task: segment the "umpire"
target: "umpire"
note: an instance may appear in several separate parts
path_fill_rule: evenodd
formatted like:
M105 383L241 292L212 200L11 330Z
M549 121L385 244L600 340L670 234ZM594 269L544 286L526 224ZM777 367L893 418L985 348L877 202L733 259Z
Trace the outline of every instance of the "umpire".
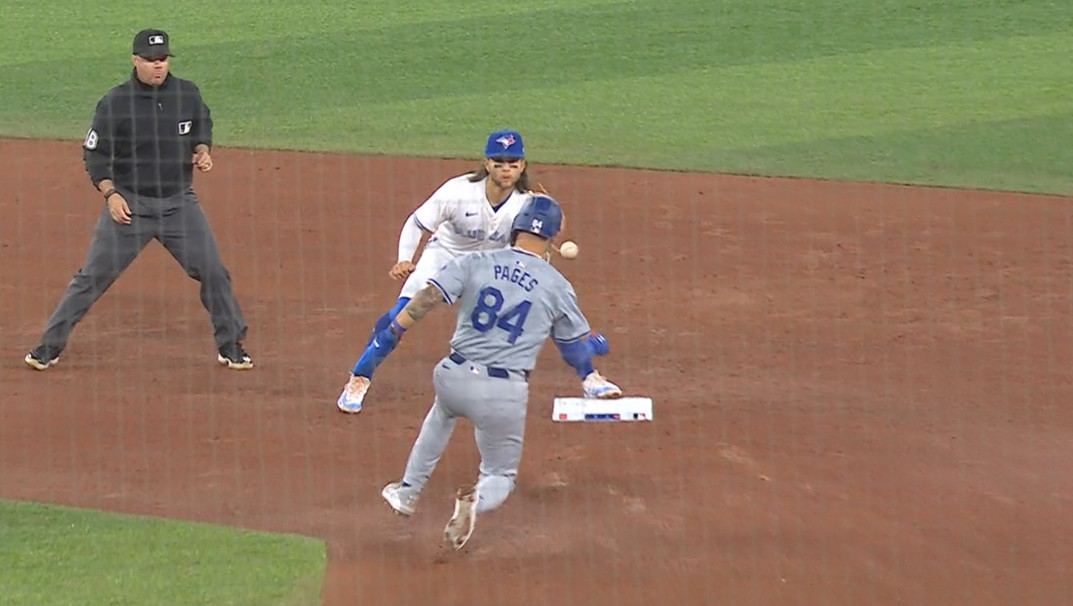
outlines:
M39 345L24 358L27 365L43 371L56 363L74 327L152 239L157 239L191 277L200 282L200 299L211 317L219 363L233 369L252 369L253 363L241 344L248 330L240 307L235 298L229 272L223 265L214 235L192 186L194 166L203 172L211 170L212 118L196 84L169 74L170 49L168 33L150 28L137 33L133 41L133 71L130 79L111 89L97 104L93 123L83 143L83 158L88 176L105 201L88 253L47 323Z

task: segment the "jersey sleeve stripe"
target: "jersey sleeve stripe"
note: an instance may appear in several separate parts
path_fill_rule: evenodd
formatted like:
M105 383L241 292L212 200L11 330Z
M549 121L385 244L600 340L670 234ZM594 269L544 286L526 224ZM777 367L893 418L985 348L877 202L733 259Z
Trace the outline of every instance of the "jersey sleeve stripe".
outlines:
M589 336L590 332L587 331L576 337L571 338L567 339L563 339L555 338L554 340L559 343L569 343L581 340Z
M431 233L435 231L428 228L420 222L416 215L412 215L414 223L422 230Z
M446 303L452 306L454 302L443 286L436 281L435 279L429 278L428 283L437 288L441 293Z

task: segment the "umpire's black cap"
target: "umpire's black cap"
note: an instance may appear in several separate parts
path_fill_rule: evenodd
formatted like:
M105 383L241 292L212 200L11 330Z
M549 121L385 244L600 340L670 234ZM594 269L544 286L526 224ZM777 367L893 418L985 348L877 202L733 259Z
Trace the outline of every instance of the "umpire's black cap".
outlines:
M156 59L165 57L174 56L170 51L169 41L169 37L167 33L161 30L155 29L146 29L139 32L135 37L133 41L133 54L146 59Z

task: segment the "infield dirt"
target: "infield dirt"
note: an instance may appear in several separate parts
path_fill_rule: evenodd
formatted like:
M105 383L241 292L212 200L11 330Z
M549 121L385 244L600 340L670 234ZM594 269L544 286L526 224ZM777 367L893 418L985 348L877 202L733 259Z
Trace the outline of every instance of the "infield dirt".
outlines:
M215 169L196 181L251 327L247 344L258 368L239 373L217 367L208 320L194 281L154 242L79 324L58 366L39 374L21 362L86 251L100 204L81 168L79 144L4 140L0 201L0 496L313 535L327 539L330 554L324 604L837 604L1054 605L1073 593L1073 237L1073 199L882 185L534 165L535 177L565 205L568 219L563 237L580 243L579 259L555 262L574 283L591 322L609 336L612 353L597 366L630 394L654 397L656 422L634 424L552 424L552 397L578 394L579 384L549 346L533 379L528 431L517 491L502 509L480 520L466 553L436 564L438 534L452 510L452 490L475 476L477 461L470 425L461 423L412 520L397 519L379 497L380 486L398 478L432 397L431 368L446 351L454 314L441 312L411 334L379 372L363 414L343 416L333 403L375 320L394 301L399 285L388 278L401 221L441 180L472 167L470 162L218 149Z

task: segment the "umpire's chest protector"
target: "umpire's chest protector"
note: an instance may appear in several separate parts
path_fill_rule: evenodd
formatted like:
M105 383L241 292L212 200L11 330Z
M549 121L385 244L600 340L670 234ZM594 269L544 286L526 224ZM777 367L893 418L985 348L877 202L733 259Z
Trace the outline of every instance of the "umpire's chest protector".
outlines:
M125 157L140 178L150 177L143 170L152 169L152 180L175 181L180 177L172 171L181 171L184 166L193 164L191 158L195 144L195 134L203 132L205 125L200 124L202 102L196 88L177 78L169 77L160 87L154 88L134 81L113 99L112 107L115 120L115 149L117 160Z

